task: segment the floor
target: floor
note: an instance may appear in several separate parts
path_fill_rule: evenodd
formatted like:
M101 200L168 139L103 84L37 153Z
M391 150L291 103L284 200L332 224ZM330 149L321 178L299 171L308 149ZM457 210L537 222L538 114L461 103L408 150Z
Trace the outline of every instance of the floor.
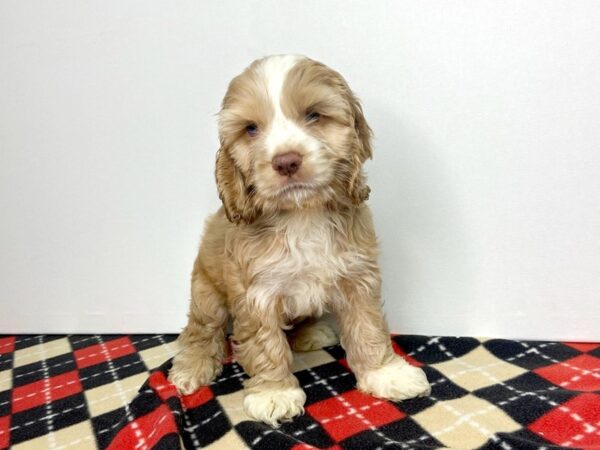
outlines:
M242 384L247 376L231 355L226 359L222 375L210 385L189 396L180 397L166 378L171 358L176 352L175 335L41 335L33 336L0 336L0 448L29 449L126 449L227 448L285 449L324 448L332 449L451 448L492 450L570 448L600 449L600 343L584 344L434 336L392 336L393 349L414 365L423 367L432 385L431 396L400 402L380 400L356 390L356 379L348 367L341 346L295 355L293 370L307 396L305 414L277 429L251 420L244 414Z

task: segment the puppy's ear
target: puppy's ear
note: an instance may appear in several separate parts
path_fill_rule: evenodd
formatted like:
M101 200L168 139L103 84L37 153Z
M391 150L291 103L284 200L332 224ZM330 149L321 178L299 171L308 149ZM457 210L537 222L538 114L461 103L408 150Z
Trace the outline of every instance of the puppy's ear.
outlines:
M253 193L253 188L246 185L243 175L231 156L227 147L223 146L217 151L215 175L219 197L223 204L226 215L229 221L236 224L241 222L252 223L258 214L252 199Z
M368 199L370 192L370 188L366 183L366 179L362 169L362 166L365 161L372 158L372 149L371 144L372 132L364 116L361 104L353 93L349 90L349 100L354 121L354 126L356 135L351 164L351 172L349 180L349 194L353 203L357 205Z

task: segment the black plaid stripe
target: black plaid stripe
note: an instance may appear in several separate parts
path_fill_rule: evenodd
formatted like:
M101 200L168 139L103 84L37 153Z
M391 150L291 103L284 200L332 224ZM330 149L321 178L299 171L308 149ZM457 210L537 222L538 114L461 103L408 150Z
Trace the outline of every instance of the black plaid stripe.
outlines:
M498 433L498 438L504 445L504 447L496 442L490 440L477 450L506 450L506 446L508 446L512 449L517 450L540 450L563 449L566 447L554 445L536 434L526 429L522 429L512 433Z
M408 417L383 426L379 428L380 433L375 433L370 430L364 431L353 436L341 442L341 447L348 450L363 450L369 448L403 449L424 448L438 448L444 446L439 442L415 422Z
M53 432L57 431L72 425L89 419L89 414L83 393L79 393L59 400L17 413L12 416L11 433L11 443L15 444L41 436L49 433L49 428L50 424Z
M0 417L7 416L10 414L11 408L11 392L10 390L7 390L0 392Z
M123 379L136 374L147 372L147 368L138 354L132 354L109 361L98 364L93 366L80 369L80 380L85 390L88 390Z
M235 426L236 430L248 445L251 448L259 450L265 450L282 449L280 450L290 449L297 444L302 442L291 434L281 429L275 429L263 424L258 424L251 422L243 422ZM186 446L187 449L194 448Z
M221 373L211 386L211 388L215 395L226 395L243 389L243 381L249 378L242 368L237 362L234 362L229 364L225 364Z
M52 377L53 376L72 371L77 369L72 353L66 353L43 361L39 361L19 367L13 368L13 387L22 386L43 379L48 376Z
M326 351L329 354L335 359L337 360L341 360L345 358L346 356L345 352L341 346L340 345L337 345L333 346L327 347L322 350Z
M217 400L213 399L200 406L183 412L183 427L186 432L183 436L183 440L187 448L194 448L203 447L219 439L232 428L230 421Z
M96 345L100 343L105 343L117 339L124 337L126 335L106 334L101 335L69 335L68 339L72 348L74 351L79 350Z
M421 397L401 402L400 406L403 411L410 415L414 415L427 409L438 401L442 401L461 398L470 393L450 380L434 368L425 366L423 367L431 386L431 396Z
M8 351L8 349L4 349L0 348L0 372L6 371L11 369L13 364L13 358L14 352L12 351ZM5 336L0 336L1 337L7 337Z
M312 368L309 370L303 370L295 374L306 394L307 398L305 406L309 406L314 403L330 398L332 389L339 393L343 393L355 389L356 384L356 380L353 374L348 371L343 365L336 361Z
M571 347L561 343L553 342L512 341L501 339L493 339L484 343L485 348L499 358L526 369L531 370L552 364L554 360L566 360L581 354L581 352Z
M476 339L467 337L432 337L409 335L393 336L392 340L402 348L409 357L413 358L421 363L429 365L443 362L454 358L458 358L470 352L481 345L480 341Z
M561 404L577 395L576 392L559 389L541 377L530 371L513 379L508 380L501 384L497 384L475 391L474 395L484 399L504 410L510 417L525 427L537 419L555 408L557 403Z
M135 347L138 352L162 345L166 343L174 342L177 338L177 334L159 334L151 335L145 334L147 335L138 335L130 336L132 343Z
M292 422L283 424L281 428L282 432L290 436L295 440L299 440L304 443L317 447L328 447L334 444L334 441L317 421L308 414L305 414Z
M92 427L96 437L98 446L101 449L105 449L109 444L119 430L124 426L123 419L125 416L125 407L121 407L95 417L91 418Z
M162 437L158 443L153 446L153 450L174 450L180 448L179 441L179 436L174 434L169 434L169 435Z
M11 352L9 353L4 353L0 354L0 372L7 371L8 371L12 368L13 362L13 353Z
M20 350L40 344L40 340L45 343L47 343L64 338L66 335L22 335L18 336L15 342L15 351Z

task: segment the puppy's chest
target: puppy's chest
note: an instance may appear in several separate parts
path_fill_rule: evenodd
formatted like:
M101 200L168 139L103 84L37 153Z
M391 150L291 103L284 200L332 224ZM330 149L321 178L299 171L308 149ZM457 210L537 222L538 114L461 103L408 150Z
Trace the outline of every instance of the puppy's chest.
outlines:
M333 227L326 222L309 223L293 222L273 236L274 244L266 253L256 260L254 267L256 272L256 287L261 291L267 293L265 299L282 298L288 316L312 315L321 313L327 302L335 296L337 280L348 273L349 252Z
M287 282L299 281L308 282L312 280L320 282L333 282L343 271L343 263L340 257L341 252L332 237L309 233L296 235L287 235L284 239L284 249L273 262L270 273L280 281Z
M312 233L308 230L298 230L290 229L277 238L281 244L279 249L274 249L273 254L267 256L268 273L264 274L274 282L289 284L295 281L307 283L311 281L326 283L332 283L343 271L344 265L340 256L342 252L333 236L329 235L318 228Z

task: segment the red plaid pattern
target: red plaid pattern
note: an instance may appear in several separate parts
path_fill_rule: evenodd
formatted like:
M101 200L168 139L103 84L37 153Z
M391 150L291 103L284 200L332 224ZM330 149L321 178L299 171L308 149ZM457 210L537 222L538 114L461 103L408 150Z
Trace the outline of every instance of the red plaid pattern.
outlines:
M568 387L572 390L591 392L596 391L600 391L600 358L586 354L583 354L571 359L538 369L534 372L561 387Z
M15 336L7 336L9 337L4 337L0 338L0 354L9 354L13 352L14 350L14 345L16 338Z
M42 379L26 385L14 388L12 392L12 412L13 414L55 401L65 397L73 395L82 391L82 387L76 370L56 376Z
M8 448L10 441L10 416L0 417L0 448Z
M354 390L313 404L307 408L307 412L316 419L333 439L339 442L348 437L369 429L377 427L402 419L406 414L396 408L389 403L358 391Z
M136 351L129 338L130 337L124 337L97 344L82 348L74 351L75 358L77 365L80 369L119 358L119 357L135 353Z
M600 344L559 343L416 336L393 336L394 351L425 370L432 385L431 396L393 403L356 391L356 381L339 346L296 356L296 376L307 395L306 414L276 429L247 419L242 409L244 372L232 356L228 356L218 380L183 398L167 380L170 359L176 351L173 335L85 336L0 336L0 449L10 448L137 449L157 450L185 448L327 449L464 448L516 450L562 448L600 449Z
M578 396L557 407L530 425L530 429L556 445L581 448L600 448L600 395L587 393Z
M164 403L151 412L136 419L128 422L126 426L119 431L114 440L108 447L109 450L117 450L141 448L152 448L158 444L165 436L177 434L177 427L171 410Z

